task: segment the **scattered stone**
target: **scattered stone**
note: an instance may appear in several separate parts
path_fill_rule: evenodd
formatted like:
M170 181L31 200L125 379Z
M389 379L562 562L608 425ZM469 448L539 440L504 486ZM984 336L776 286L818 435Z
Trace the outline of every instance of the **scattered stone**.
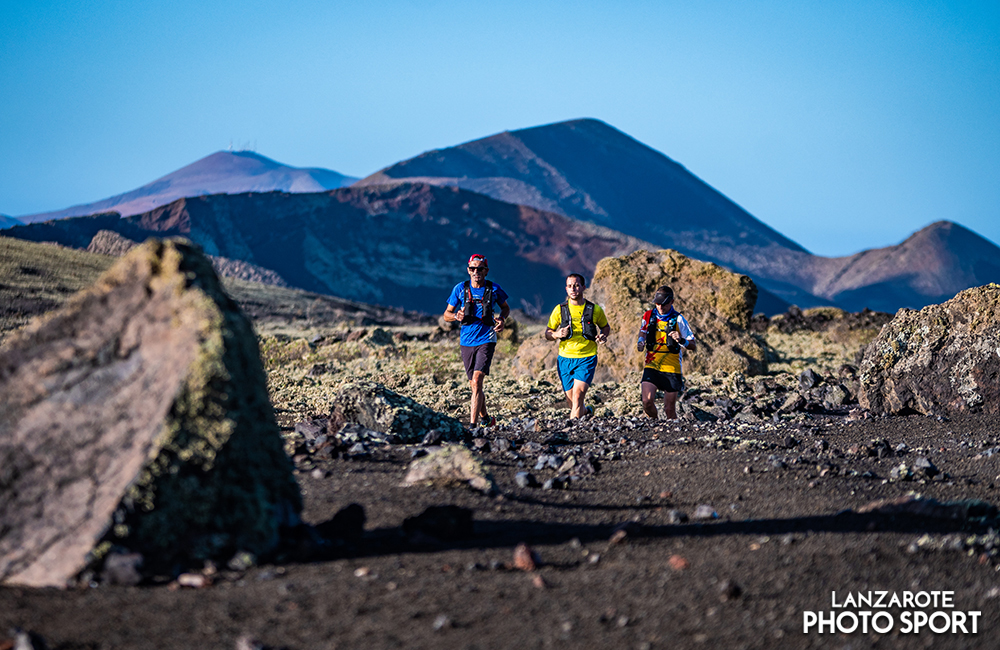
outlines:
M266 555L277 547L284 527L297 524L303 502L275 420L253 327L222 287L206 256L186 240L152 240L133 249L86 289L5 340L0 356L0 463L4 486L4 520L0 530L0 581L12 584L64 587L93 558L99 558L113 545L144 555L143 571L214 558L235 547Z
M805 392L817 386L821 381L820 377L813 369L807 369L800 374L798 380L798 386L800 391Z
M474 438L472 441L472 448L477 452L482 454L486 454L490 453L491 449L490 441L484 438Z
M789 394L778 410L779 413L790 413L802 410L806 405L806 401L804 397L797 393Z
M542 485L542 490L562 490L568 488L568 482L566 477L562 476L558 476L547 479Z
M689 561L682 556L675 554L668 559L668 565L675 571L682 571L687 569L690 565Z
M530 441L521 446L520 452L525 455L535 455L540 454L543 449L543 447L539 442Z
M440 430L436 428L429 430L420 443L425 446L431 446L439 444L442 440L444 436Z
M101 583L112 585L134 586L140 583L143 578L140 570L144 561L142 555L138 553L131 553L111 552L105 557L103 571L101 575Z
M515 474L515 483L522 488L534 488L540 485L534 475L528 472L519 472Z
M473 514L470 509L454 505L430 506L419 515L405 519L402 526L405 533L413 539L430 538L444 542L464 540L473 537Z
M327 433L328 420L325 418L312 418L296 423L294 428L294 432L302 436L308 441L313 441Z
M672 525L681 524L687 523L689 519L687 514L679 510L673 509L667 512L667 522Z
M244 634L238 637L235 642L235 650L265 650L266 646L252 636Z
M697 520L710 520L719 518L719 516L715 509L712 506L705 504L697 506L692 516L692 519Z
M440 631L449 628L453 626L451 619L447 615L441 614L435 618L433 625L433 631Z
M460 445L450 444L429 452L426 456L412 460L403 483L404 486L429 485L446 487L464 484L484 493L495 493L496 488L492 478L479 458L466 448Z
M207 576L197 573L182 573L177 578L177 584L182 587L198 589L204 588L212 584Z
M538 459L534 468L536 471L550 468L555 469L559 469L563 461L561 456L549 454L542 454Z
M503 437L499 437L494 439L491 444L493 451L500 452L505 452L510 451L513 447L511 441Z
M640 536L642 529L641 525L633 521L628 521L617 525L613 530L609 538L609 543L613 545L624 543L629 539Z
M539 589L544 589L550 586L548 584L541 574L535 574L532 578L532 582L535 587Z
M48 650L49 647L44 638L36 633L23 630L19 628L14 628L11 632L14 637L12 642L0 642L0 649L6 645L7 650Z
M329 417L331 429L338 429L346 423L356 423L373 430L398 436L403 443L415 443L424 439L431 430L438 430L446 440L461 440L466 432L458 420L437 412L411 399L373 382L354 382L343 387L332 399L333 406Z
M726 579L719 583L720 600L724 602L737 599L742 595L743 591L739 584L729 579Z
M521 543L515 548L513 556L513 568L523 571L534 571L541 565L541 561L537 553L524 543Z
M913 479L913 473L906 463L902 463L899 465L891 469L889 476L889 480L894 482L909 481Z
M916 458L913 464L913 470L915 475L921 478L931 479L940 474L940 470L928 459L924 455Z

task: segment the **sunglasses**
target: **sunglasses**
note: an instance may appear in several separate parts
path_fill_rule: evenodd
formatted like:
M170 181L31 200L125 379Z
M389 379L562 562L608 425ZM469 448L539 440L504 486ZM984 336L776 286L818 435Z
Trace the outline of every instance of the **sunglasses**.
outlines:
M480 271L484 273L488 271L488 267L477 267L469 266L468 269L471 272L476 272Z

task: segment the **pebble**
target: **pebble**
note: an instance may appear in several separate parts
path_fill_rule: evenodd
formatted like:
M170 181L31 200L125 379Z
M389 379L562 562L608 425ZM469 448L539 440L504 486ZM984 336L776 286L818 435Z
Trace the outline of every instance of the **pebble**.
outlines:
M687 514L680 510L672 509L667 514L667 522L670 524L680 524L687 523L689 519Z
M530 455L540 454L543 448L541 444L533 441L530 441L521 446L520 451L523 454Z
M739 598L743 592L742 588L735 582L729 579L726 579L719 583L720 598L723 602Z
M439 443L442 439L443 435L441 431L437 429L432 429L427 432L422 441L422 444L426 446L435 445Z
M433 631L440 631L444 629L452 627L452 622L450 618L443 614L439 614L435 619L433 626Z
M534 475L528 472L519 472L515 474L515 482L519 487L524 488L537 487L540 485Z
M522 543L515 548L513 556L513 568L523 571L534 571L541 563L540 559L536 553L530 547Z
M688 568L690 564L688 560L682 556L676 554L671 556L668 560L668 565L675 571L682 571Z
M560 476L556 477L550 478L543 483L542 488L544 490L561 490L567 488L567 478Z
M700 504L695 510L692 516L693 519L698 520L706 520L719 518L719 516L715 509L711 506L706 504Z
M210 584L210 580L205 576L201 574L191 573L183 573L178 576L177 580L177 584L183 587L194 588L198 589L206 587Z

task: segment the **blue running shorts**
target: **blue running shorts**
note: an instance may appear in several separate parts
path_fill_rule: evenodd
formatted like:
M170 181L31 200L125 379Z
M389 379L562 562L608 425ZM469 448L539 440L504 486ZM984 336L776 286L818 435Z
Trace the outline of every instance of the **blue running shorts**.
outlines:
M590 385L593 381L597 365L597 355L587 357L581 358L568 358L560 356L557 359L557 367L564 391L569 392L573 387L576 379Z

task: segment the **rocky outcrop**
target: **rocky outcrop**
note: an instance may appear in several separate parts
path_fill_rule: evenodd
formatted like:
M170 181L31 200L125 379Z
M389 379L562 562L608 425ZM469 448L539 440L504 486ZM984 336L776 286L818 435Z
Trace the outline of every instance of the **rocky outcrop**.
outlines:
M640 317L651 306L650 299L658 286L670 285L676 293L675 307L689 320L698 342L698 349L684 356L684 372L761 374L766 371L765 345L749 331L757 291L753 281L747 276L732 273L714 264L694 260L672 250L652 252L642 250L623 257L601 259L587 297L604 308L612 330L606 346L600 348L597 381L612 379L622 381L630 371L642 369L643 353L635 350ZM557 351L556 344L545 341L540 336L522 345L515 360L515 369L533 373L555 366Z
M89 252L107 255L117 257L123 256L138 244L134 241L123 236L115 231L109 230L99 230L91 240L85 249Z
M215 256L209 256L214 269L220 276L234 278L247 281L283 287L289 287L288 283L275 271L244 261ZM94 236L86 248L86 251L118 257L123 256L139 243L127 238L114 231L108 230L100 230Z
M403 486L423 485L445 487L459 485L467 485L472 488L487 493L496 492L496 487L492 478L486 470L482 460L465 446L451 444L432 450L426 455L412 461L403 482Z
M861 389L860 404L876 413L904 413L941 414L971 412L1000 413L1000 284L991 284L964 291L945 303L926 307L919 311L901 309L866 349L860 370Z
M373 382L356 382L343 387L333 398L328 428L331 433L336 433L346 424L354 423L375 431L396 436L402 443L413 443L421 441L431 430L436 430L441 438L455 440L462 439L465 432L458 420L442 414L408 397L401 395Z
M238 550L261 555L276 548L282 526L297 524L302 500L273 415L253 329L234 301L224 293L206 257L188 242L151 240L129 253L87 289L11 337L0 354L0 536L0 581L37 586L63 586L85 567L95 564L112 548L141 553L148 569L210 558L225 560Z

